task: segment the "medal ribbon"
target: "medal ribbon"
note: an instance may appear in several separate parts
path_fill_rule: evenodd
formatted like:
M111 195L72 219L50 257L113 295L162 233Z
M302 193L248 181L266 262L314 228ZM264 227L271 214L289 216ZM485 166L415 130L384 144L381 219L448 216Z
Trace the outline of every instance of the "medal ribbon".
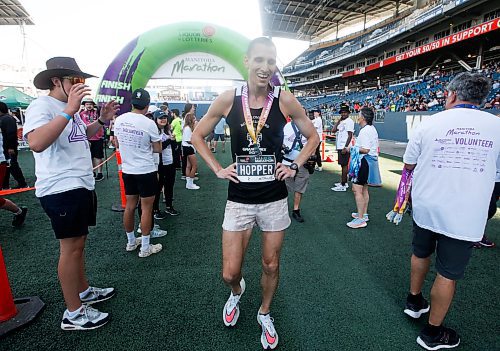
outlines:
M274 97L274 93L272 89L268 95L260 116L257 126L257 130L255 131L252 117L249 105L248 98L248 85L244 85L242 88L242 95L241 95L243 111L247 130L254 143L257 144L257 138L265 124L269 115L272 105Z

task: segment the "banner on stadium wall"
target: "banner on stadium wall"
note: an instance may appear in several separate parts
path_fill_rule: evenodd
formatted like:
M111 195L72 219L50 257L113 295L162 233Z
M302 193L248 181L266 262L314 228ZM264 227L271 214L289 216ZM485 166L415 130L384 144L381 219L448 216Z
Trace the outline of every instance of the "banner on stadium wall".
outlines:
M500 18L497 19L478 25L432 42L418 47L403 53L388 58L382 61L377 62L362 68L343 73L342 77L344 78L357 75L399 62L423 54L472 38L500 29Z
M245 80L247 76L247 70L244 65L244 58L250 40L240 34L226 28L212 24L197 22L184 22L159 27L142 34L127 44L111 63L105 72L100 83L95 101L101 106L105 103L114 99L121 105L119 114L130 111L131 107L130 101L133 90L145 87L151 78L188 78L241 79ZM279 71L272 78L271 83L275 85L287 85Z

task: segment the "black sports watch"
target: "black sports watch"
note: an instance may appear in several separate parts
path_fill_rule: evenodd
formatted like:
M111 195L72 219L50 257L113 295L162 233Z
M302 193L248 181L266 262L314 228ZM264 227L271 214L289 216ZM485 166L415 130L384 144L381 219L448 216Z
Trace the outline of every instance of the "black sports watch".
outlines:
M295 171L298 171L298 167L299 168L297 164L295 163L291 163L289 167L291 167L289 168Z

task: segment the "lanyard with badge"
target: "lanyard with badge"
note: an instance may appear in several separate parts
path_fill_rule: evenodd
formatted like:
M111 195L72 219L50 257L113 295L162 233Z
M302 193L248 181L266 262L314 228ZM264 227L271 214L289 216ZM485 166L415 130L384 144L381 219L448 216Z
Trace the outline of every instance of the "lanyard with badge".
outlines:
M255 130L248 100L248 85L243 85L241 97L245 123L248 133L253 142L253 155L244 155L236 157L236 167L238 178L240 182L265 182L275 180L276 160L275 155L262 155L258 141L258 137L268 118L274 99L274 93L271 89L267 97L260 116L258 122L256 130Z

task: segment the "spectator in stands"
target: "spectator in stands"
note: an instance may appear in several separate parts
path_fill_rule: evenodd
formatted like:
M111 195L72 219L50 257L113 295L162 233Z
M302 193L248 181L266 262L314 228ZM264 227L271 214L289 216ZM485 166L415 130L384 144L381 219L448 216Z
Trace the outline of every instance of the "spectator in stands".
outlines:
M465 72L456 76L449 84L445 110L422 122L409 141L404 157L405 168L413 171L412 204L414 225L413 230L413 254L411 258L411 271L410 288L404 312L413 318L418 318L431 309L427 326L421 331L417 339L417 343L428 350L457 347L460 342L460 337L455 331L442 325L455 294L456 280L463 278L465 270L471 256L474 242L480 241L483 236L488 214L488 207L500 164L500 118L479 110L489 92L491 85L490 80L480 74ZM431 256L436 251L436 267L437 273L431 292L431 308L422 294L422 288L430 268ZM475 171L473 163L466 156L471 153L484 155L484 165L481 172ZM441 143L442 138L449 137L454 134L453 144ZM460 166L447 167L448 162L456 164L457 160ZM462 184L469 184L466 190ZM460 135L462 129L468 131ZM464 208L459 204L468 204Z
M0 128L3 139L3 154L8 163L4 176L0 180L3 189L10 189L10 174L16 180L17 184L16 189L28 187L26 181L17 159L18 155L18 140L16 119L8 113L8 108L6 104L0 101Z
M102 127L91 137L89 137L90 151L92 159L93 168L97 167L94 173L94 177L96 182L104 180L104 177L102 173L102 163L104 159L104 127ZM79 112L83 122L87 125L91 124L98 120L99 116L97 111L95 102L90 98L86 98L82 100L82 105L85 107Z
M341 183L335 183L331 190L338 192L345 192L349 186L347 181L350 152L349 152L354 131L354 121L349 117L350 111L348 105L342 105L339 112L341 117L335 124L332 130L333 133L336 133L336 147L338 155L338 163L341 167Z

